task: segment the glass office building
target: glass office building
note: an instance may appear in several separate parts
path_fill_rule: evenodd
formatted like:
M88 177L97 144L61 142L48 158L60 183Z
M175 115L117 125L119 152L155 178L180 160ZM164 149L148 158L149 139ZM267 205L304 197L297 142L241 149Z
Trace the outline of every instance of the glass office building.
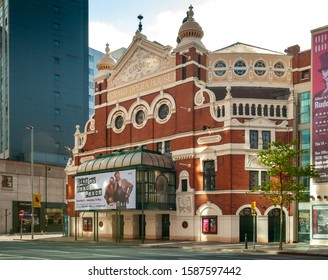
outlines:
M88 94L88 0L67 1L45 0L41 1L35 0L0 0L0 98L0 158L21 161L29 161L31 153L31 130L25 129L28 125L33 126L34 138L34 161L40 163L66 166L67 154L65 147L73 147L73 141L72 134L75 130L75 126L83 124L88 118L88 111L89 107Z

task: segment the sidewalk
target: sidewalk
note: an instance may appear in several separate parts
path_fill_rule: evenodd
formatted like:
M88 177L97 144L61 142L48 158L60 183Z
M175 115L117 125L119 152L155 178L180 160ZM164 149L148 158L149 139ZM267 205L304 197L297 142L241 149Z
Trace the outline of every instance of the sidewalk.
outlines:
M58 233L56 234L34 234L33 239L32 239L30 234L26 234L22 235L22 240L20 234L12 235L0 235L0 241L12 241L55 242L86 243L105 243L114 246L130 246L153 247L180 248L192 250L224 251L229 252L265 253L278 254L295 254L302 255L323 256L328 258L328 246L310 245L307 243L301 243L283 244L283 251L278 251L278 243L270 243L260 244L256 243L254 247L252 242L250 242L246 245L243 243L223 243L211 241L186 241L164 240L144 240L144 242L135 239L131 240L122 240L118 243L115 239L109 238L99 238L96 242L93 237L78 237L76 241L74 236L64 237L62 233Z

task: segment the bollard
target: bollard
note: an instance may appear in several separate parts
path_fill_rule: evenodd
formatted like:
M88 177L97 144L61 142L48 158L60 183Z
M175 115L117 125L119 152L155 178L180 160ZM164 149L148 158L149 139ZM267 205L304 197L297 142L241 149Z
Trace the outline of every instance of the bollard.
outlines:
M247 234L245 234L245 249L248 249L248 243L247 245L248 240L247 239Z

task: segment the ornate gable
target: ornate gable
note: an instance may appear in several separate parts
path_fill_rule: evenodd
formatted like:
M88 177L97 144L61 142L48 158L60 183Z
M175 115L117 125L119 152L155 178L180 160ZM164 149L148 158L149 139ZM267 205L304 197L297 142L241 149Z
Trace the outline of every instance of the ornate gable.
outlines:
M165 84L175 82L175 58L171 53L171 46L164 46L158 43L149 41L144 35L137 31L130 46L118 62L114 69L112 74L108 81L108 99L110 102L119 99L130 98L134 95L143 94L148 90L151 90L157 88L162 89Z

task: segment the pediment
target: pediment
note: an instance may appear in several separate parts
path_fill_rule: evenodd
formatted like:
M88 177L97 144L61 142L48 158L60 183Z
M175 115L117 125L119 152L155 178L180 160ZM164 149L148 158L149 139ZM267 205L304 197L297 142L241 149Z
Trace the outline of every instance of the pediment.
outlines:
M275 127L276 123L275 121L272 121L266 118L262 117L257 117L259 118L250 119L252 120L246 121L244 122L245 126L260 127Z
M117 63L109 80L109 84L111 88L120 86L129 83L131 83L142 80L169 70L170 68L174 69L175 63L175 57L171 55L172 48L169 46L164 46L156 42L152 42L139 32L136 32L132 42L124 54Z

